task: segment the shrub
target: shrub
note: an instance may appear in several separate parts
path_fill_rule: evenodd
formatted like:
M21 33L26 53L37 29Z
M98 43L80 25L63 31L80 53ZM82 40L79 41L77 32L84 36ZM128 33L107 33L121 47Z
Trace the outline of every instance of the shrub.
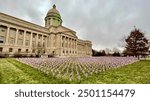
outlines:
M0 53L0 58L5 58L9 57L9 54L7 53Z

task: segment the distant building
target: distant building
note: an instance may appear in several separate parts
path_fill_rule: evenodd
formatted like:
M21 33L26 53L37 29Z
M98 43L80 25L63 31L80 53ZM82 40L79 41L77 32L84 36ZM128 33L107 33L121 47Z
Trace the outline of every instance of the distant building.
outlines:
M91 41L78 39L77 35L76 37L76 32L70 29L63 26L62 25L63 20L62 22L61 16L55 5L53 5L53 8L49 10L45 18L45 27L40 26L23 20L17 18L1 13L0 14L0 54L6 54L12 55L16 53L31 54L43 54L47 55L64 56L91 56L92 54L92 45Z

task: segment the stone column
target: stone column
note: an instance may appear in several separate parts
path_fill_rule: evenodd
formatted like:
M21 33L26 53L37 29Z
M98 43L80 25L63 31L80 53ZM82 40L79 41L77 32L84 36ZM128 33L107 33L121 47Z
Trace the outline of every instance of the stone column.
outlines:
M53 39L53 34L51 34L50 37L50 47L53 47L54 37Z
M60 45L61 49L62 49L63 38L62 40L63 36L61 35L60 34L61 40L60 38L61 47Z
M30 40L30 46L32 49L32 41L33 33L31 31Z
M69 40L69 45L71 51L71 37Z
M72 38L70 38L70 46L71 56L72 54Z
M16 30L15 42L15 45L17 45L18 38L18 34L19 30L17 29Z
M73 56L73 42L71 37L71 53Z
M49 34L47 42L49 43L47 44L49 48L50 46L51 48L51 36Z
M76 40L76 55L78 55L78 50L79 52L78 48L79 50L78 45L78 40Z
M68 53L66 54L69 54L69 38L67 37L66 41L67 47L68 48L66 48Z
M60 50L61 48L60 52L60 56L62 56L63 47L62 46L63 40L62 39L63 37L60 33L60 39L61 37L60 42Z
M73 50L75 46L75 42L73 38Z
M65 49L65 36L63 36L63 49Z
M76 49L76 40L74 38L74 49Z
M67 53L66 54L67 50L67 46L66 48L67 44L66 46L67 42L66 41L66 36L64 36L64 46L65 56Z
M55 40L56 42L55 35L54 34L51 34L50 39L50 47L54 47L54 46Z
M77 44L77 40L75 38L75 54L76 56L77 48L77 46L76 48Z
M9 39L9 35L10 27L7 27L6 40L5 44L8 44Z
M68 36L68 53L70 56L70 38Z
M45 36L44 40L45 38L44 43L45 43L44 46L45 52L47 55L47 36Z
M75 48L77 51L77 40L75 40Z
M64 47L66 50L66 36L64 36Z
M68 41L68 39L67 36L65 42L66 40L66 50L68 47L67 39Z
M54 48L55 47L57 47L58 49L59 45L59 34L56 34L55 37L56 39Z
M26 39L25 41L26 37L26 31L24 31L23 42L23 46L25 46L25 43Z
M65 36L61 35L61 48L63 51L64 47L64 37Z
M61 39L61 34L57 34L57 42L56 40L57 43L58 55L61 56L62 49L61 48L61 43L62 45L61 41L62 37Z
M36 36L36 47L38 47L38 33Z
M71 41L71 44L72 42L71 47L73 51L73 38Z
M65 47L65 35L63 38L63 50Z
M67 52L68 50L68 40L69 38L67 36L66 40L67 48Z
M75 47L75 38L74 40L74 55L76 50Z
M72 48L74 51L74 39L72 39Z
M70 40L68 36L68 50L70 48L69 43Z
M73 51L74 53L73 44L73 39L71 37L71 47L72 55L74 54Z
M47 41L46 39L47 45L46 47L50 47L50 36L51 35L47 36Z
M43 35L41 35L41 47L43 47Z
M72 38L70 38L70 48L71 54L71 56L73 51L72 50Z
M45 36L45 48L49 47L47 45L48 36Z

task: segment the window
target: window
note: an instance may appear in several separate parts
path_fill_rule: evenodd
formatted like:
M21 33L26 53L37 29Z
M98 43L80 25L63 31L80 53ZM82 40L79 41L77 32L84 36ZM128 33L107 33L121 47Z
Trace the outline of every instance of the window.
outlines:
M37 35L33 34L33 38L35 38L35 36Z
M14 38L10 38L9 43L10 44L14 44L14 40L15 42Z
M62 43L62 47L64 47L64 43Z
M0 46L0 52L4 51L3 50L2 46L1 48Z
M32 53L35 53L35 49L34 50L33 48Z
M21 39L18 40L18 45L23 45L23 40Z
M9 48L9 52L13 52L13 48Z
M36 45L35 41L32 41L32 47L34 48Z
M29 40L26 40L26 41L25 45L28 46L29 46Z
M30 40L31 32L26 32L26 40Z
M43 47L45 47L45 42L43 42Z
M19 35L21 35L22 36L24 32L25 31L19 30Z
M41 47L41 43L39 41L38 43L38 47Z
M41 39L41 36L38 36L38 39Z
M9 37L11 37L15 38L16 30L16 29L11 28L10 30Z
M19 35L22 36L24 34L20 31L19 30Z
M64 36L62 36L62 40L64 40Z
M46 39L45 35L43 38L43 41L47 40Z
M53 46L57 45L56 44L56 42L53 42Z
M8 28L4 26L0 26L0 36L5 36L7 29Z
M1 29L1 32L5 32L5 30L3 29Z
M0 36L0 44L3 44L4 42L4 37L2 36Z
M45 50L43 50L43 53L45 53Z
M20 30L19 29L19 33L18 37L19 39L23 39L23 37L24 31Z
M26 49L26 53L30 52L28 51L30 50Z
M21 51L21 49L18 49L19 54Z

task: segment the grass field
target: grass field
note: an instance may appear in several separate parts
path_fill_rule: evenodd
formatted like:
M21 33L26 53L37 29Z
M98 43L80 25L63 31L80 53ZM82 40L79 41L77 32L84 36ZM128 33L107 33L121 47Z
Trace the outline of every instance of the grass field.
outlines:
M0 84L60 84L64 83L69 84L67 83L88 84L128 84L150 84L150 60L145 60L139 61L135 63L121 67L122 68L113 69L98 73L99 74L93 74L86 78L76 81L71 81L57 78L52 76L52 75L44 73L32 67L15 60L16 59L7 58L9 59L4 58L6 59L0 59Z

